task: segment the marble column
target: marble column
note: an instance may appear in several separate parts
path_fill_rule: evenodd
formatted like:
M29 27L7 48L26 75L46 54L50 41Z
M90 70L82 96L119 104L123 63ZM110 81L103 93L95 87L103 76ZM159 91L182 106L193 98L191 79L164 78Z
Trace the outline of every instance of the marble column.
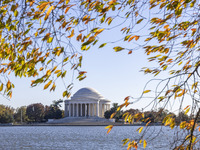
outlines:
M68 115L68 107L67 109L68 106L65 102L65 117L69 116Z
M75 117L75 104L73 102L73 117Z
M76 111L76 116L79 117L78 111L79 113L78 109L79 110L78 106L79 106L78 102L76 105L77 110Z
M95 107L93 102L92 106L93 110L92 112L92 116L94 116L94 111Z
M81 106L81 118L82 116L82 103L80 104Z
M71 117L71 104L69 102L69 117Z
M89 105L89 109L88 114L89 112L88 116L90 117L90 103L87 105Z
M85 102L85 118L87 114L87 107L86 109L87 105Z
M96 105L97 105L96 108L96 115L98 118L99 114L99 102L97 102Z

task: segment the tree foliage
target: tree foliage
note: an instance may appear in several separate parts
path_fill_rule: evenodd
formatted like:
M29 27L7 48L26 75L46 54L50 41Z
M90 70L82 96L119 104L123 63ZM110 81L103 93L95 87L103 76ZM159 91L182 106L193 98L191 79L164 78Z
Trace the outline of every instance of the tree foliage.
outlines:
M59 119L63 117L63 112L60 108L61 106L60 102L61 103L64 101L60 99L61 100L56 100L52 102L54 103L49 106L45 106L45 112L44 119Z
M34 103L36 104L32 104L28 106L27 105L26 111L26 115L27 115L29 120L32 121L37 122L41 122L44 117L44 108L43 104L39 103Z
M19 122L24 123L28 122L28 117L26 113L26 108L27 110L26 106L22 106L20 107L15 110L14 117L15 122L21 123Z
M104 114L104 116L106 119L113 118L117 121L122 118L122 113L124 112L120 111L119 110L116 114L115 112L117 111L118 105L118 103L113 103L113 107L109 110L107 110Z
M12 123L14 119L13 118L14 109L10 107L2 105L0 105L0 123Z
M153 103L161 104L164 108L175 101L179 101L179 112L184 111L186 115L189 112L192 116L188 122L183 122L181 128L190 132L180 145L174 145L174 149L195 149L195 144L198 140L198 135L193 134L197 124L197 119L200 113L199 102L199 68L200 64L199 53L199 32L200 28L199 23L199 0L104 0L98 1L86 0L77 1L71 0L42 1L38 0L3 0L0 4L0 59L1 65L0 72L5 78L1 78L0 91L6 96L11 97L14 86L8 75L13 74L18 77L35 77L30 85L35 86L39 84L44 84L44 89L48 89L53 92L56 87L56 79L65 77L69 68L78 72L77 79L82 80L86 77L86 72L81 70L82 55L76 49L73 44L77 41L81 43L80 50L87 51L91 47L99 44L99 48L105 47L109 44L113 45L113 50L117 52L125 51L129 54L133 54L134 51L142 48L147 56L149 56L148 60L155 63L155 67L146 67L142 69L145 74L152 74L157 79L150 81L160 81L154 89L145 89L140 98L134 99L130 97L125 98L125 102L118 107L117 112L131 104L131 100L135 102L154 92L155 96L147 106ZM120 35L119 40L101 43L100 35L111 30L120 31ZM163 119L164 124L174 128L175 120L171 114ZM136 140L126 141L128 145L128 149L138 147L140 141ZM66 91L63 92L63 97L69 97L72 84L66 82ZM144 117L143 112L130 117L130 123L132 117L139 120ZM185 100L190 101L191 105L184 108L182 104ZM169 75L163 79L158 79L165 72ZM146 147L146 141L142 138L144 147ZM158 105L153 105L153 109ZM122 45L119 41L123 41ZM149 121L147 120L147 126Z

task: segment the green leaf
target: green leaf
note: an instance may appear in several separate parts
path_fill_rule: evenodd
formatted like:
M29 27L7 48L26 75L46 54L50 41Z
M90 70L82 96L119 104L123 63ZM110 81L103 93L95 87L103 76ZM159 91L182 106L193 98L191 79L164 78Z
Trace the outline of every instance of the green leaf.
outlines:
M118 52L124 49L125 48L123 48L119 46L112 48L117 52Z
M99 48L103 48L107 43L104 43L100 45Z
M138 24L142 22L144 20L142 19L139 20L135 23Z

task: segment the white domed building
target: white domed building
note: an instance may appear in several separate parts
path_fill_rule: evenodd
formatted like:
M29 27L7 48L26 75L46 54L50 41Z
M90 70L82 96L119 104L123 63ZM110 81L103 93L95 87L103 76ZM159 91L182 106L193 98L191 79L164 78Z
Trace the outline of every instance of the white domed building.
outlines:
M111 100L106 99L99 93L95 90L91 88L86 88L88 87L78 90L71 98L71 99L65 101L65 117L99 117L103 118L104 116L104 112L110 109Z

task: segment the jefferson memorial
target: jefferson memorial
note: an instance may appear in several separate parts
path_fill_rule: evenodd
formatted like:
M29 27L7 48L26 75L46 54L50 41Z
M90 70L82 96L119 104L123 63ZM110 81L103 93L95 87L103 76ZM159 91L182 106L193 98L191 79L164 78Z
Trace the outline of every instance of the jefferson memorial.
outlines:
M98 117L103 118L104 116L104 112L110 109L111 100L110 102L109 100L104 98L100 93L95 90L91 88L85 87L87 88L82 88L75 93L71 98L72 99L65 100L65 116L66 118L70 117Z

